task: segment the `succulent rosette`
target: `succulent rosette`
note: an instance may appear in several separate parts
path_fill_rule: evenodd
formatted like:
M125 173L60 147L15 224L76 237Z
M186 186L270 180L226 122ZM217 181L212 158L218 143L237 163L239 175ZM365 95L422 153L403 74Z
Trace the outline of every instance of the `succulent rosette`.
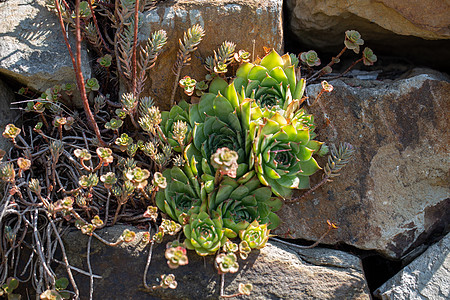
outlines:
M256 221L254 221L244 230L240 231L239 236L241 240L246 242L251 249L260 249L264 247L270 236L270 231L267 227L267 224L260 224Z
M189 224L186 224L183 229L186 237L185 243L188 250L195 250L198 255L203 256L215 254L225 243L227 239L223 227L221 218L216 218L212 219L206 212L202 211L198 214L195 214L191 216Z
M314 50L310 50L310 51L301 53L300 56L301 61L305 63L306 65L310 67L318 66L322 63L321 62L317 54Z
M165 252L165 256L167 260L168 265L171 269L175 269L179 267L180 266L186 265L188 264L188 260L186 248L182 245L177 243L168 243L167 247L168 247Z
M231 229L236 235L242 230L246 229L253 221L257 220L261 223L268 223L270 229L276 228L280 222L280 218L273 212L280 209L282 205L281 200L277 197L272 197L272 193L269 187L262 186L254 171L246 174L238 180L233 179L228 177L223 180L217 189L212 192L208 199L210 204L208 206L212 212L212 215L222 218L224 228Z
M186 149L185 155L188 162L190 162L194 156L197 162L201 162L202 172L209 174L213 173L212 165L210 163L210 158L219 148L227 148L237 152L238 156L237 163L247 165L250 151L250 140L248 140L248 131L250 119L250 102L246 102L242 101L237 93L233 83L229 85L222 79L217 78L210 84L210 88L208 93L203 94L198 104L192 105L189 113L190 123L193 128L193 138L192 142ZM209 170L205 167L209 164Z
M177 138L176 133L176 126L177 122L184 122L186 125L186 132L182 140L186 146L192 135L192 127L189 121L189 105L186 101L182 101L177 105L173 106L170 111L165 111L161 112L161 128L163 132L166 136L170 145L172 146L174 150L180 152L181 150L181 146ZM175 130L175 136L174 133L174 128Z
M219 274L230 273L235 273L239 270L239 265L237 261L237 256L233 253L221 253L216 257L215 262L216 269L219 271Z
M185 172L190 173L188 168L186 165L184 171L178 167L172 167L174 168L164 170L162 174L166 179L166 188L158 191L155 198L158 208L170 216L174 220L181 224L185 223L184 216L194 213L198 213L202 201L201 198L201 189L197 180L198 179L189 179L193 176L192 172L189 177ZM203 193L205 198L207 196Z
M238 153L225 147L223 148L219 148L211 157L211 165L222 174L231 177L235 179L238 166L237 161L238 157Z
M377 60L377 57L370 48L366 47L363 51L363 62L365 65L370 66L374 64Z
M255 99L258 105L262 107L278 107L282 109L287 109L287 107L293 100L302 98L305 87L305 79L297 80L295 73L295 68L292 63L290 56L287 54L280 56L274 49L261 60L260 64L246 63L239 68L236 73L236 78L234 81L235 88L239 92L243 89L245 93L245 97Z
M355 30L347 30L345 33L345 38L344 43L347 48L352 50L357 54L358 54L360 50L360 46L364 44L364 40L360 38L362 37L361 36L359 32Z
M277 111L263 110L259 112L260 116L257 120L252 121L250 131L250 136L254 138L250 162L250 168L255 168L258 177L263 185L269 186L276 195L285 198L289 198L292 194L292 189L304 189L309 188L309 176L315 173L320 168L315 159L312 157L313 153L319 149L322 143L314 140L315 134L313 133L314 127L312 115L308 115L304 109L300 109L294 114L292 119L287 118L282 115L284 111Z

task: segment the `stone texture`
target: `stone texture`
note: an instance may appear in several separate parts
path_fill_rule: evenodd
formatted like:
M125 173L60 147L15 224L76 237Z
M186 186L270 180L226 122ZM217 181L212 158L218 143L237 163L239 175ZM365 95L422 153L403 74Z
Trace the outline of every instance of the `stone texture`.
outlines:
M444 300L450 298L450 235L448 235L431 247L424 253L398 273L392 278L375 291L375 295L383 300L394 299L403 299Z
M272 241L259 251L254 251L245 262L240 259L240 272L225 276L225 294L235 294L239 283L252 283L254 288L251 296L245 298L256 299L370 299L360 259L355 256L339 251L321 248L301 250ZM178 283L177 290L157 290L151 293L147 292L143 289L142 278L149 247L144 249L139 242L114 248L104 246L93 237L91 256L93 273L103 275L103 279L94 279L94 298L115 299L219 299L220 279L213 265L213 257L209 256L204 259L188 250L189 264L174 270L168 268L164 254L164 245L168 240L154 248L152 260L147 279L150 285L158 285L157 279L163 274L173 273ZM83 235L78 231L72 231L64 238L69 259L73 265L85 269L87 236ZM116 240L126 226L115 226L102 230L101 235L108 240ZM89 291L89 279L85 276L77 276L82 299L86 299L86 295ZM139 240L142 236L142 232L136 235Z
M376 1L364 0L334 0L328 1L306 0L287 0L288 8L293 9L293 13L296 19L294 24L308 28L313 28L328 29L337 25L341 28L345 24L338 24L337 19L342 19L348 23L357 18L376 24L381 27L396 34L403 35L414 36L426 39L450 39L450 3L447 1L440 1L406 0L402 1L388 0L380 0Z
M263 46L281 51L283 46L282 1L278 0L249 1L239 0L227 0L201 1L183 0L181 1L166 1L160 4L153 10L144 13L144 24L139 33L140 39L144 40L148 38L152 32L162 29L167 31L168 41L154 68L150 72L150 80L146 86L147 90L144 94L155 96L160 106L167 109L175 77L172 72L172 67L176 60L176 54L179 48L178 41L186 30L193 25L200 24L204 29L206 34L199 46L197 51L192 54L191 66L183 68L181 78L187 75L202 81L207 73L201 61L212 54L225 41L230 41L236 43L236 50L243 49L252 52L254 39L255 43L255 57L264 55ZM176 99L184 97L179 87Z
M349 142L356 147L356 153L353 160L333 182L325 185L298 203L285 205L279 214L284 223L276 230L276 234L316 241L327 228L326 219L339 223L339 229L331 233L323 242L330 244L343 243L367 250L374 249L391 258L399 258L411 247L421 243L434 231L443 231L450 221L449 156L450 135L447 113L450 108L450 83L439 79L432 74L422 74L410 78L393 81L364 81L353 79L332 81L335 90L321 99L338 134L336 138L331 127L325 127L323 114L317 104L309 110L316 116L319 139L326 142ZM310 85L307 90L310 97L315 98L319 90L319 85ZM320 181L322 174L314 174L313 182ZM323 158L321 165L326 164Z
M3 133L5 126L10 123L14 122L18 115L18 110L12 110L10 105L14 100L14 93L8 87L7 83L0 80L0 148L6 151L12 147L12 143L7 140L1 136L1 133Z
M410 59L417 63L444 69L450 66L446 59L450 53L448 47L450 43L450 5L449 1L413 0L398 1L394 0L334 0L328 1L306 0L287 0L286 4L287 34L288 39L291 31L296 40L295 46L300 42L306 47L336 55L343 46L344 32L350 29L359 30L368 47L374 49L375 53L392 57L397 56ZM305 52L310 49L298 49Z
M0 73L22 84L38 91L42 91L56 84L75 83L75 78L71 60L67 49L64 40L56 14L48 10L44 0L31 1L23 0L9 0L0 2ZM83 73L86 78L90 78L90 69L87 52L84 48L82 52L82 61ZM75 51L73 43L72 50Z

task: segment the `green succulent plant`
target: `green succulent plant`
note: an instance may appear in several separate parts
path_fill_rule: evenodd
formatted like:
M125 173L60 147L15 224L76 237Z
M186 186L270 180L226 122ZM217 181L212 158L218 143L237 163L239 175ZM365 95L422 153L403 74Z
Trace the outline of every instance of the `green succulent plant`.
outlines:
M15 179L16 174L14 168L13 164L9 163L5 164L0 165L0 179L6 182L13 182Z
M21 295L17 294L13 294L14 289L18 289L17 288L19 285L19 281L15 278L11 277L6 280L6 282L1 286L0 287L0 296L3 296L9 300L19 300L21 299Z
M206 212L202 211L198 214L195 214L191 216L189 224L186 224L183 229L186 239L185 241L187 249L195 250L198 255L203 256L215 254L222 246L227 241L227 237L223 228L221 219L217 218L212 219Z
M188 76L184 76L179 82L180 87L183 88L184 91L186 95L191 96L194 92L195 86L196 88L196 80Z
M177 221L182 224L186 223L184 217L193 213L198 213L202 202L201 195L200 186L196 178L187 175L183 170L178 167L172 167L174 168L164 170L162 174L167 179L166 188L158 191L155 198L158 208L165 213L169 215L172 219ZM203 195L203 199L206 199L206 194L204 191ZM189 167L186 165L184 169L189 171Z
M182 226L174 221L172 220L162 219L161 225L159 226L159 230L166 234L172 235L172 236L178 233L182 228Z
M107 68L111 66L112 60L112 56L110 54L106 54L98 59L97 61L102 67Z
M136 237L136 233L127 229L125 229L121 235L120 238L122 240L126 243L132 242L135 238Z
M246 63L242 64L236 73L236 78L233 83L239 93L243 88L245 92L245 97L255 99L258 104L263 107L272 107L276 106L282 109L287 109L288 105L294 100L298 100L302 98L305 87L305 80L296 78L295 72L295 68L288 54L280 56L274 49L262 58L260 64Z
M165 257L166 257L169 268L174 269L178 268L180 266L186 265L188 264L188 260L186 248L181 245L182 244L176 243L168 243L167 248L165 252Z
M227 240L223 247L223 251L226 253L232 252L233 253L237 252L239 249L238 245L236 243L232 242L229 240Z
M300 60L310 67L318 66L322 63L321 62L317 54L314 50L309 50L311 51L300 53Z
M155 172L152 182L153 186L157 187L158 188L163 189L167 187L167 181L165 177L159 172Z
M253 290L253 285L250 283L245 284L243 283L239 283L239 285L238 289L240 294L245 295L250 295L252 290Z
M98 183L99 178L98 177L95 173L92 173L88 175L82 175L79 180L79 185L83 188L90 188L96 186Z
M247 259L249 254L250 254L251 250L251 249L247 241L243 240L242 240L239 245L239 253L240 257L244 260Z
M175 275L171 274L165 275L167 274L163 274L162 276L161 274L161 281L160 286L164 289L170 288L171 289L175 289L177 286L177 282L175 279Z
M280 112L274 112L266 110L261 110L256 114L261 116L260 118L251 123L250 136L254 137L254 141L251 154L250 168L255 168L258 177L263 185L270 186L275 195L285 198L289 198L292 194L292 189L304 189L309 188L309 176L315 173L320 168L316 161L311 155L316 151L318 151L322 143L314 140L315 134L313 133L314 127L313 116L307 114L305 110L301 109L295 113L292 119L285 118Z
M92 157L92 156L89 152L89 150L85 149L75 149L74 151L74 155L78 158L83 161L87 161L91 159Z
M248 52L244 50L239 50L239 51L234 53L234 60L241 63L248 62L250 61L251 54Z
M100 180L104 183L105 188L110 189L111 189L113 185L117 182L117 180L116 176L114 172L109 172L105 174L100 176Z
M205 67L209 72L218 74L227 72L227 66L233 61L234 57L235 43L230 42L225 40L218 49L217 52L214 49L214 55L210 56L205 59Z
M216 269L218 270L219 274L230 273L235 273L238 271L239 267L236 254L235 254L231 252L227 253L221 253L216 257L215 261Z
M226 175L235 179L238 166L237 162L238 156L237 152L229 149L225 147L218 149L211 157L211 164L216 170L216 171L223 175Z
M222 218L224 228L231 229L236 235L242 230L246 229L253 221L257 220L261 223L269 223L269 228L276 228L280 222L280 218L273 212L280 209L282 205L281 199L273 197L269 187L262 186L254 171L253 171L236 180L228 177L223 180L218 187L208 197L208 206L214 216Z
M362 37L361 36L359 32L355 30L349 30L345 32L345 38L344 43L347 48L352 50L357 54L358 54L360 50L360 46L364 44L364 40L360 38Z
M267 224L260 224L256 221L254 221L244 230L240 231L239 236L241 240L246 242L251 249L260 249L264 247L270 236L270 231L267 227Z
M22 129L18 128L13 124L8 124L6 126L2 135L3 135L3 137L12 139L13 140L20 134L21 130Z
M98 91L100 88L100 86L98 80L95 78L91 78L86 81L85 89L86 87L86 92L94 91Z
M81 1L79 5L79 17L82 18L86 18L86 19L91 17L92 15L91 11L89 7L89 5L87 1ZM72 18L75 18L75 11L72 15Z
M120 137L119 137L115 140L115 144L118 145L121 151L126 151L126 150L128 146L129 145L133 143L133 139L126 134L127 133L122 133Z
M158 209L157 207L153 206L148 206L146 210L143 215L144 217L149 218L154 222L156 222L157 219L159 214Z
M192 127L189 118L189 105L186 101L182 101L176 105L173 106L170 111L165 111L161 112L161 128L168 140L169 144L173 147L174 151L181 152L183 147L187 145L192 136ZM181 123L185 126L180 126Z
M106 129L117 130L123 125L123 121L120 119L112 118L109 122L105 123L105 127Z
M96 152L98 156L101 161L103 166L108 166L108 164L112 163L114 159L112 154L112 150L110 148L100 147L98 148L97 148Z
M210 163L210 158L219 148L226 148L237 152L238 156L237 162L244 171L248 162L251 141L248 138L248 128L250 120L250 107L251 103L248 101L243 101L243 96L238 94L233 83L228 85L222 78L216 78L210 83L209 92L203 94L198 104L193 104L190 109L189 116L190 124L193 128L192 143L188 145L185 152L186 159L189 163L193 156L202 166L202 172L209 174L213 173L212 165Z
M363 61L364 65L370 66L374 64L377 60L377 57L370 48L366 47L363 51Z
M140 167L136 167L128 170L125 174L126 179L130 180L136 188L140 188L143 189L148 183L148 179L150 175L149 171L145 169L141 169Z

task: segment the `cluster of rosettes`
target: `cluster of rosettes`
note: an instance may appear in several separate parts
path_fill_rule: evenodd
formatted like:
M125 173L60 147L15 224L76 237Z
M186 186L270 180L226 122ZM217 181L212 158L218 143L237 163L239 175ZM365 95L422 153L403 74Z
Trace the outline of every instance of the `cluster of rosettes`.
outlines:
M183 102L163 114L162 131L168 134L169 144L183 156L185 163L165 170L162 175L167 179L166 187L157 191L156 200L158 208L182 225L186 239L184 243L187 249L194 249L200 256L217 254L229 240L239 237L242 243L237 248L241 257L246 257L251 249L264 247L270 231L281 223L275 212L281 208L283 198L291 197L293 190L309 188L309 176L320 169L313 155L319 152L322 143L315 140L313 117L300 107L305 87L305 80L297 78L295 67L289 55L280 56L274 50L255 63L243 62L236 73L236 77L231 83L218 76L209 82L209 88L194 105ZM225 251L215 259L220 272L233 272L237 266L234 251ZM172 261L175 253L181 258L183 250L169 249ZM183 132L180 136L175 132Z

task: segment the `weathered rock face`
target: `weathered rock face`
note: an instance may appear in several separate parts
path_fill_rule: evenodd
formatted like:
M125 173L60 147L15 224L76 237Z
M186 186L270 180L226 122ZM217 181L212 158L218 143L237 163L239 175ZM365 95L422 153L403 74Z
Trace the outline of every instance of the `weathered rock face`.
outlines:
M75 79L71 60L56 15L47 9L44 0L31 1L21 0L9 0L0 3L0 73L22 84L38 91L42 91L57 84L74 83ZM86 78L90 78L90 70L87 53L85 48L82 52L82 62L83 72ZM72 42L72 48L75 53L75 49Z
M450 235L447 236L431 247L424 253L375 291L375 295L383 300L394 299L425 299L442 300L449 299L450 295Z
M345 24L338 24L338 18L349 23L357 17L376 24L381 27L396 34L403 35L414 36L426 39L450 39L450 29L448 25L450 22L450 4L445 1L436 2L434 1L426 1L408 0L404 1L386 0L373 1L367 0L352 0L348 1L338 0L327 1L305 0L287 0L288 9L292 9L296 20L291 24L297 24L306 28L327 29L336 26L342 27Z
M386 0L373 1L369 0L337 0L327 1L305 0L287 0L286 4L287 29L304 45L313 49L327 52L338 51L343 47L344 31L351 29L358 30L368 46L372 48L378 54L407 57L418 63L441 68L448 68L449 66L445 59L450 53L447 48L450 43L450 4L446 1L431 1L409 0L404 1ZM307 51L307 48L300 51Z
M326 230L326 219L339 223L339 229L328 236L324 242L331 244L342 242L363 249L375 249L392 258L399 258L408 248L423 241L432 231L445 227L450 221L449 158L449 125L446 113L450 108L450 83L436 79L433 75L423 74L410 78L389 82L348 80L346 84L342 80L332 81L335 90L320 100L325 106L330 119L337 132L337 139L330 126L318 131L320 140L328 142L346 141L354 145L357 150L353 160L332 183L327 184L300 202L284 206L279 214L284 223L276 230L277 235L290 232L292 238L315 240ZM315 115L319 130L324 127L323 113L317 105L309 110ZM307 89L313 99L319 91L319 85L312 85ZM316 174L316 183L322 174Z
M281 51L283 46L282 0L248 1L238 0L216 1L200 1L184 0L182 1L168 1L161 3L153 10L146 12L143 17L144 23L139 33L139 39L147 39L152 32L163 29L167 32L168 41L154 68L150 72L151 78L147 84L145 93L156 97L160 107L167 109L172 91L175 78L172 69L179 48L178 39L183 39L184 32L190 27L199 23L205 30L205 35L196 52L192 53L191 65L183 68L181 78L187 75L198 80L203 80L207 72L202 65L202 60L211 55L225 41L230 41L236 43L236 50L243 49L252 52L255 48L255 57L264 55L263 46ZM178 87L177 100L183 97L181 89Z
M301 250L275 242L270 242L262 250L252 252L246 261L240 260L240 269L238 273L225 275L225 294L236 294L239 283L253 283L252 299L370 299L367 287L359 258L339 251L319 248L315 249ZM148 247L144 249L139 242L142 237L142 232L137 234L137 242L115 248L105 246L93 238L91 252L91 262L94 274L102 275L102 279L94 279L94 300L101 295L101 299L173 299L219 299L220 278L213 266L213 257L209 256L204 259L192 252L188 252L189 264L174 270L168 268L164 254L164 244L159 245L154 248L152 260L147 278L149 285L159 285L160 275L174 273L179 286L174 290L156 290L150 293L143 289L142 278L148 253ZM87 237L78 231L72 231L64 238L70 262L75 266L86 269L86 251ZM116 240L126 227L116 226L102 230L101 235L108 240ZM85 299L89 291L89 278L81 274L77 280L81 293L81 299Z
M14 100L14 93L8 87L6 83L0 80L0 134L3 133L5 126L10 123L13 122L18 115L18 110L10 110L11 104ZM12 145L11 143L1 136L0 137L0 149L7 151Z

